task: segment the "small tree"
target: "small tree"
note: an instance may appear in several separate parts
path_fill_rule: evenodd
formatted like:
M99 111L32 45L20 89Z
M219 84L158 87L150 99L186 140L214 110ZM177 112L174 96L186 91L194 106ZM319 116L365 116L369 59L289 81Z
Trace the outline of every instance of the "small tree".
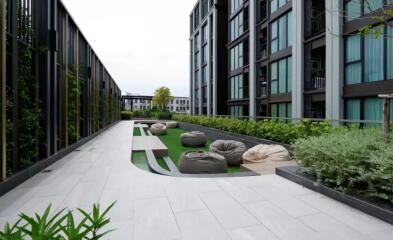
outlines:
M152 101L154 106L161 109L166 109L167 104L174 98L171 96L171 92L169 88L165 87L161 87L157 89L156 89L154 93L153 99Z

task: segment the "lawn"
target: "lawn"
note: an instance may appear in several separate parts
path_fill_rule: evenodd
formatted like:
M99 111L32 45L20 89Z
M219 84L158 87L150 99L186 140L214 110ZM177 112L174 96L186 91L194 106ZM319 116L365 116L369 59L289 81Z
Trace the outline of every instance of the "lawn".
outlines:
M168 129L167 134L165 135L159 136L160 140L167 146L169 152L169 156L177 166L182 153L189 151L201 150L208 151L209 151L209 147L212 142L212 140L208 139L208 141L205 147L197 148L184 147L181 143L180 139L180 135L185 132L184 131L180 129ZM230 173L234 172L238 172L240 171L240 167L229 167L228 172Z
M141 136L141 132L139 127L136 127L135 126L133 135L136 136Z

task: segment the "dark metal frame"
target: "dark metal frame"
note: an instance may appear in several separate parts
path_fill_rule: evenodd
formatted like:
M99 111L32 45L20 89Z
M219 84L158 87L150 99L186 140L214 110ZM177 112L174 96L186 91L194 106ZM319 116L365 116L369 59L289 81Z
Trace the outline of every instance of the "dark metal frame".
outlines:
M34 160L33 164L49 158L68 148L73 143L68 140L68 77L72 67L76 65L76 77L79 94L75 100L78 111L76 118L75 127L79 137L77 142L81 142L85 138L91 136L120 119L121 91L83 35L65 7L60 0L0 0L1 17L0 24L1 61L1 84L0 88L1 106L1 143L0 182L6 179L7 162L6 135L7 118L14 123L13 137L15 144L12 151L13 173L21 172L19 154L19 142L18 124L21 108L18 102L18 73L19 61L18 52L20 44L27 44L32 53L31 72L32 78L39 86L34 98L30 101L40 103L41 116L40 127L44 131L37 147L39 154L38 159ZM23 13L30 19L32 32L24 38L18 36L19 27L21 23L18 19L18 11L24 6ZM11 108L12 116L7 117L6 108L6 88L11 90L14 100L14 104Z

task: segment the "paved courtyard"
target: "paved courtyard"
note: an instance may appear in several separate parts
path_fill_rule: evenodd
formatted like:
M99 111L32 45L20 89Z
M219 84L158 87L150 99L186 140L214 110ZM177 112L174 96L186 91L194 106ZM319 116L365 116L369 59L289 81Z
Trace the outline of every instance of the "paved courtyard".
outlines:
M358 240L367 239L383 240L393 239L393 226L358 211L286 180L275 175L242 178L200 179L174 178L155 175L138 169L131 164L132 134L132 122L121 122L112 128L50 167L51 172L39 174L4 196L0 198L0 223L1 227L7 221L14 222L19 212L31 213L45 209L51 203L55 209L67 208L74 209L78 207L90 209L92 204L98 202L106 206L117 200L117 204L111 213L112 221L111 227L118 229L108 239L161 240L172 239L219 240L223 239L244 240L285 240L354 239Z

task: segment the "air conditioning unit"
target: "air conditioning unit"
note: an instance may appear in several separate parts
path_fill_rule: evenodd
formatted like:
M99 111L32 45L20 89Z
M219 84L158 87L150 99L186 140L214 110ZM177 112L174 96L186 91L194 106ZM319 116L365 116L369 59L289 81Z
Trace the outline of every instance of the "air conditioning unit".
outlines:
M315 60L311 60L311 69L314 70L320 70L322 69L322 65L321 60L319 60L313 59Z

